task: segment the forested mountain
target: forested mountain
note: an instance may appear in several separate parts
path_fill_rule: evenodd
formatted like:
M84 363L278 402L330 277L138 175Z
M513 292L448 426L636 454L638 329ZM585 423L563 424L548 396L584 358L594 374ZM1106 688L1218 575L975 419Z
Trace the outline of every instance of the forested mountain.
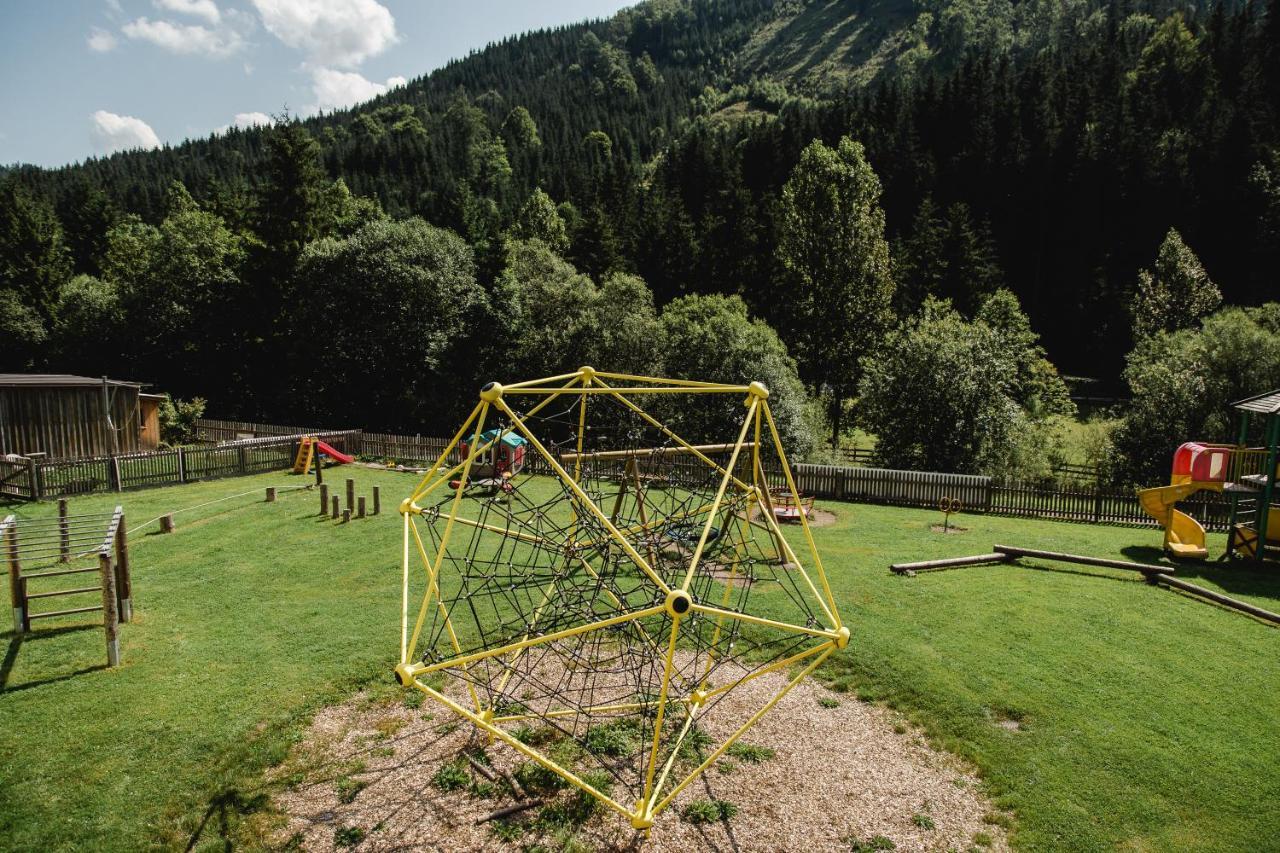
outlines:
M907 317L930 297L947 297L966 318L1002 286L1014 292L1060 370L1116 379L1132 343L1130 306L1141 268L1151 266L1165 234L1174 227L1231 304L1259 304L1272 294L1280 248L1280 1L1223 5L1121 0L652 0L604 20L512 37L351 110L266 129L237 130L155 151L123 153L59 169L9 168L0 197L9 258L0 272L0 303L15 306L4 357L43 367L97 372L104 365L182 393L218 394L217 362L193 372L165 366L136 349L102 353L91 327L64 341L77 310L144 290L124 261L129 239L159 241L178 216L218 245L226 283L200 282L199 297L173 292L164 334L142 331L157 355L161 340L228 356L261 345L259 367L301 350L291 308L313 283L298 279L300 257L316 239L349 237L370 219L417 217L460 236L473 257L479 294L492 301L510 269L513 240L537 236L595 282L626 275L644 280L659 308L686 294L737 294L788 341L811 388L824 385L806 361L795 277L780 258L782 191L811 141L857 140L879 182L898 316ZM253 393L223 395L219 410L277 417L304 411L305 390L269 387L246 366L236 374ZM249 332L197 302L250 306Z

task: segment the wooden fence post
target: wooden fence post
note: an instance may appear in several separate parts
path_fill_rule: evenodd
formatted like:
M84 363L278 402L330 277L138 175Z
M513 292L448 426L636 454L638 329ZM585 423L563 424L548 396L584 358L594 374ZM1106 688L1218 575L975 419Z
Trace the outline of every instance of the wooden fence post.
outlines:
M186 479L185 452L183 446L178 446L177 451L178 483L185 483Z
M3 524L7 548L7 557L10 583L11 601L13 610L15 634L21 635L24 631L27 621L25 615L25 598L18 552L18 545L16 531L16 520L11 514Z
M113 491L120 492L122 491L121 475L118 457L113 455L109 457L108 465L109 477Z
M365 518L366 514L366 498L363 496L359 496L357 504L357 518Z
M266 487L265 502L275 502L276 498L276 489L273 487Z
M173 533L175 528L173 514L171 513L159 517L161 532L165 534L169 534Z
M247 473L248 468L247 461L247 448L242 445L238 449L239 466L241 473Z
M331 500L331 518L335 520L339 517L339 499L337 495L334 495Z
M327 484L320 484L320 515L323 516L327 515L329 511L329 497Z
M351 519L352 513L350 509L343 509L341 514L343 523L349 523Z
M127 540L126 518L123 512L120 516L115 542L115 566L117 599L119 607L119 621L125 623L130 622L132 613L131 590L131 576Z
M346 489L346 509L349 511L353 510L355 501L355 488L354 479L350 478L347 478L345 483Z
M375 485L372 490L373 505L372 508L372 514L376 516L380 514L380 487Z
M103 552L99 556L102 584L104 624L106 639L108 666L114 667L119 665L119 651L117 594L114 571L110 552Z
M35 459L28 458L29 481L31 490L31 496L33 501L40 501L43 497L43 488L42 490L39 474L39 466Z
M67 517L68 503L65 498L59 498L58 503L60 542L59 555L59 562L67 563L69 556L69 527Z

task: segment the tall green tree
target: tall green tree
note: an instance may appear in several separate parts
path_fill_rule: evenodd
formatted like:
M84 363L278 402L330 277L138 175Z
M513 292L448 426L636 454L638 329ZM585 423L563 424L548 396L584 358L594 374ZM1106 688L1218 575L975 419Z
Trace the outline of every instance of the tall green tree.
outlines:
M50 202L35 196L15 180L9 179L0 183L0 290L13 292L31 310L46 328L53 321L59 287L71 274L71 260L64 238L62 227Z
M812 451L814 439L805 416L806 391L785 344L768 324L750 316L745 302L737 295L689 295L675 299L661 311L662 363L665 375L675 378L745 384L760 380L770 391L769 404L789 457L804 458ZM741 397L715 394L680 401L678 406L659 401L658 408L672 428L688 440L722 442L735 438L745 416Z
M1185 244L1177 230L1171 227L1159 249L1153 270L1141 269L1138 274L1138 282L1131 309L1135 341L1163 331L1168 332L1196 326L1202 318L1218 307L1222 301L1222 294L1192 250Z
M880 206L881 182L868 162L862 145L844 136L834 149L815 139L805 150L782 191L778 255L796 284L794 311L797 348L806 381L829 398L833 431L832 443L838 444L846 400L854 394L860 375L859 359L874 347L889 326L894 288L885 233L885 215Z

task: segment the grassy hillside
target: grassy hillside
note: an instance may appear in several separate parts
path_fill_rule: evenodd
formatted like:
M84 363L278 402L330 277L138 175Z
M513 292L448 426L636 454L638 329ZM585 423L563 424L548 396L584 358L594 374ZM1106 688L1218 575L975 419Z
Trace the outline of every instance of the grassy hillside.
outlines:
M898 708L944 745L975 762L1000 806L1016 814L1014 841L1025 849L1260 850L1280 834L1273 756L1280 736L1273 691L1280 678L1275 629L1108 570L997 566L908 578L889 575L888 562L985 551L995 541L1134 559L1155 558L1157 532L966 515L967 533L945 536L929 532L937 513L825 502L838 521L817 533L853 643L820 672L828 683ZM133 539L135 622L122 628L123 667L104 670L101 630L70 627L8 642L0 707L0 847L8 849L134 849L151 844L198 849L220 845L222 836L241 838L269 814L271 790L261 772L287 753L310 713L370 682L385 683L397 642L399 529L395 512L342 526L317 517L314 492L288 492L275 505L260 502L264 485L294 486L299 478L266 476L75 500L78 512L107 508L122 500L134 526L167 511L243 492L250 494L177 515L178 531L169 537L139 530ZM1280 579L1209 563L1184 574L1275 609ZM413 485L408 476L356 469L361 492L378 482L388 509ZM52 506L5 507L24 516L50 514Z

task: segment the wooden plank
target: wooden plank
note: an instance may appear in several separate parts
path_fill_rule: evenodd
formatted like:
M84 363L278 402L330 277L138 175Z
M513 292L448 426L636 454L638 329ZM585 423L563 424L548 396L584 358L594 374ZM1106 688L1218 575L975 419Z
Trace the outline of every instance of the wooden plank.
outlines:
M63 610L28 614L28 621L38 619L69 615L103 610L103 605L93 605L90 606L66 609Z

